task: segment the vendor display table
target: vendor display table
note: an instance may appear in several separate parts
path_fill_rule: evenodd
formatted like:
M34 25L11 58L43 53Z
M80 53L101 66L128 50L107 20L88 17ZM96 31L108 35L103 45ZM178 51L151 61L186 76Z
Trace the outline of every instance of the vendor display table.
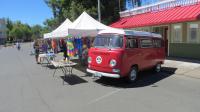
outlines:
M63 83L63 85L66 78L67 75L72 75L72 71L75 65L76 65L78 64L70 61L65 61L61 60L59 61L51 61L52 65L56 68L55 69L53 76L54 77L57 70L59 67L61 69L64 75Z
M56 56L55 55L54 53L42 53L44 54L39 54L39 59L41 62L39 63L43 64L45 63L43 63L45 59L47 61L47 65L49 65L51 60L54 60Z

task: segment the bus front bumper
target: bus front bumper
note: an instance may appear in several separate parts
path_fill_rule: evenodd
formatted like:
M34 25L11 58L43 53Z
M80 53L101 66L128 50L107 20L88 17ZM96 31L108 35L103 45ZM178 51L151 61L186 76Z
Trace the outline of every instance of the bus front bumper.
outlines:
M101 72L89 69L87 69L87 72L94 74L95 77L100 77L104 76L105 77L116 78L120 78L120 75L119 74L109 73Z

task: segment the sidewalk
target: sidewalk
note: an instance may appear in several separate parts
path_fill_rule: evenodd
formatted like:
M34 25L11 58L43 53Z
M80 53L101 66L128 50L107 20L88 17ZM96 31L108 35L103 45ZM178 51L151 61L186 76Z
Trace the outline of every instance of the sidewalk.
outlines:
M170 59L166 59L164 64L163 65L163 70L171 72L174 72L175 74L182 75L186 76L200 79L200 61L191 60L183 59L174 59L168 58ZM172 71L173 70L175 71Z

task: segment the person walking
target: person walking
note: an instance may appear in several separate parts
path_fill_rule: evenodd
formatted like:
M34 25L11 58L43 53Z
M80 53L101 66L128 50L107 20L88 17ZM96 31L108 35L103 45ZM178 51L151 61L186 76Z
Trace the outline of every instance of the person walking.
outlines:
M39 44L38 40L36 40L33 45L35 53L35 55L36 63L39 64L39 58L38 60L39 54Z
M16 47L19 51L21 47L19 42L16 43Z

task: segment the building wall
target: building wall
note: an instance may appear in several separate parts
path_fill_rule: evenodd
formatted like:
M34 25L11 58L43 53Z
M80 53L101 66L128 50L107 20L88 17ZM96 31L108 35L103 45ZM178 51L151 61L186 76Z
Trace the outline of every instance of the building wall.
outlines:
M169 48L169 52L170 50L169 55L171 56L180 57L187 58L200 59L200 44L196 44L180 43L170 43Z
M163 28L166 28L167 25L168 29L168 55L171 56L184 57L189 58L200 59L200 19L199 21L195 21L180 23L171 24L156 26L150 26L137 28L133 28L133 29L143 31L156 32L161 34L162 36L163 34ZM160 1L166 1L164 0L129 0L134 6L131 7L134 8L146 5L153 4ZM182 6L186 5L190 5L195 4L198 2L200 2L200 0L177 0L173 2L172 2L169 0L169 3L163 5L175 7L176 5L173 4L183 5ZM128 16L126 14L131 12L126 12L124 13L120 13L123 15L120 17L124 17ZM158 6L162 6L163 4L162 5L158 5Z
M182 57L189 58L200 59L200 21L196 21L194 22L189 22L174 24L170 25L171 29L172 29L170 33L171 34L169 46L169 55L171 56ZM172 28L176 25L181 25L181 31L180 33L181 37L179 41L174 41L174 38L176 38L174 34L175 33L174 30L176 29ZM196 30L196 31L191 32L191 28L193 27L197 27L193 30L197 29ZM191 40L191 36L195 36L192 38L197 37L193 40ZM193 35L195 34L196 36Z
M168 43L168 56L183 57L187 58L200 59L200 21L194 21L196 22L191 22L179 23L166 25L156 26L152 26L136 28L132 28L135 30L143 31L154 32L160 33L161 35L165 34L163 32L163 28L166 27L168 27L168 37L167 35ZM190 32L190 25L193 27L197 27L196 30L196 40L191 41L190 38L191 33L193 35L195 34ZM180 33L177 29L179 29L180 27ZM177 38L177 36L179 37L181 38ZM174 27L176 28L175 30ZM194 25L191 25L192 24Z

